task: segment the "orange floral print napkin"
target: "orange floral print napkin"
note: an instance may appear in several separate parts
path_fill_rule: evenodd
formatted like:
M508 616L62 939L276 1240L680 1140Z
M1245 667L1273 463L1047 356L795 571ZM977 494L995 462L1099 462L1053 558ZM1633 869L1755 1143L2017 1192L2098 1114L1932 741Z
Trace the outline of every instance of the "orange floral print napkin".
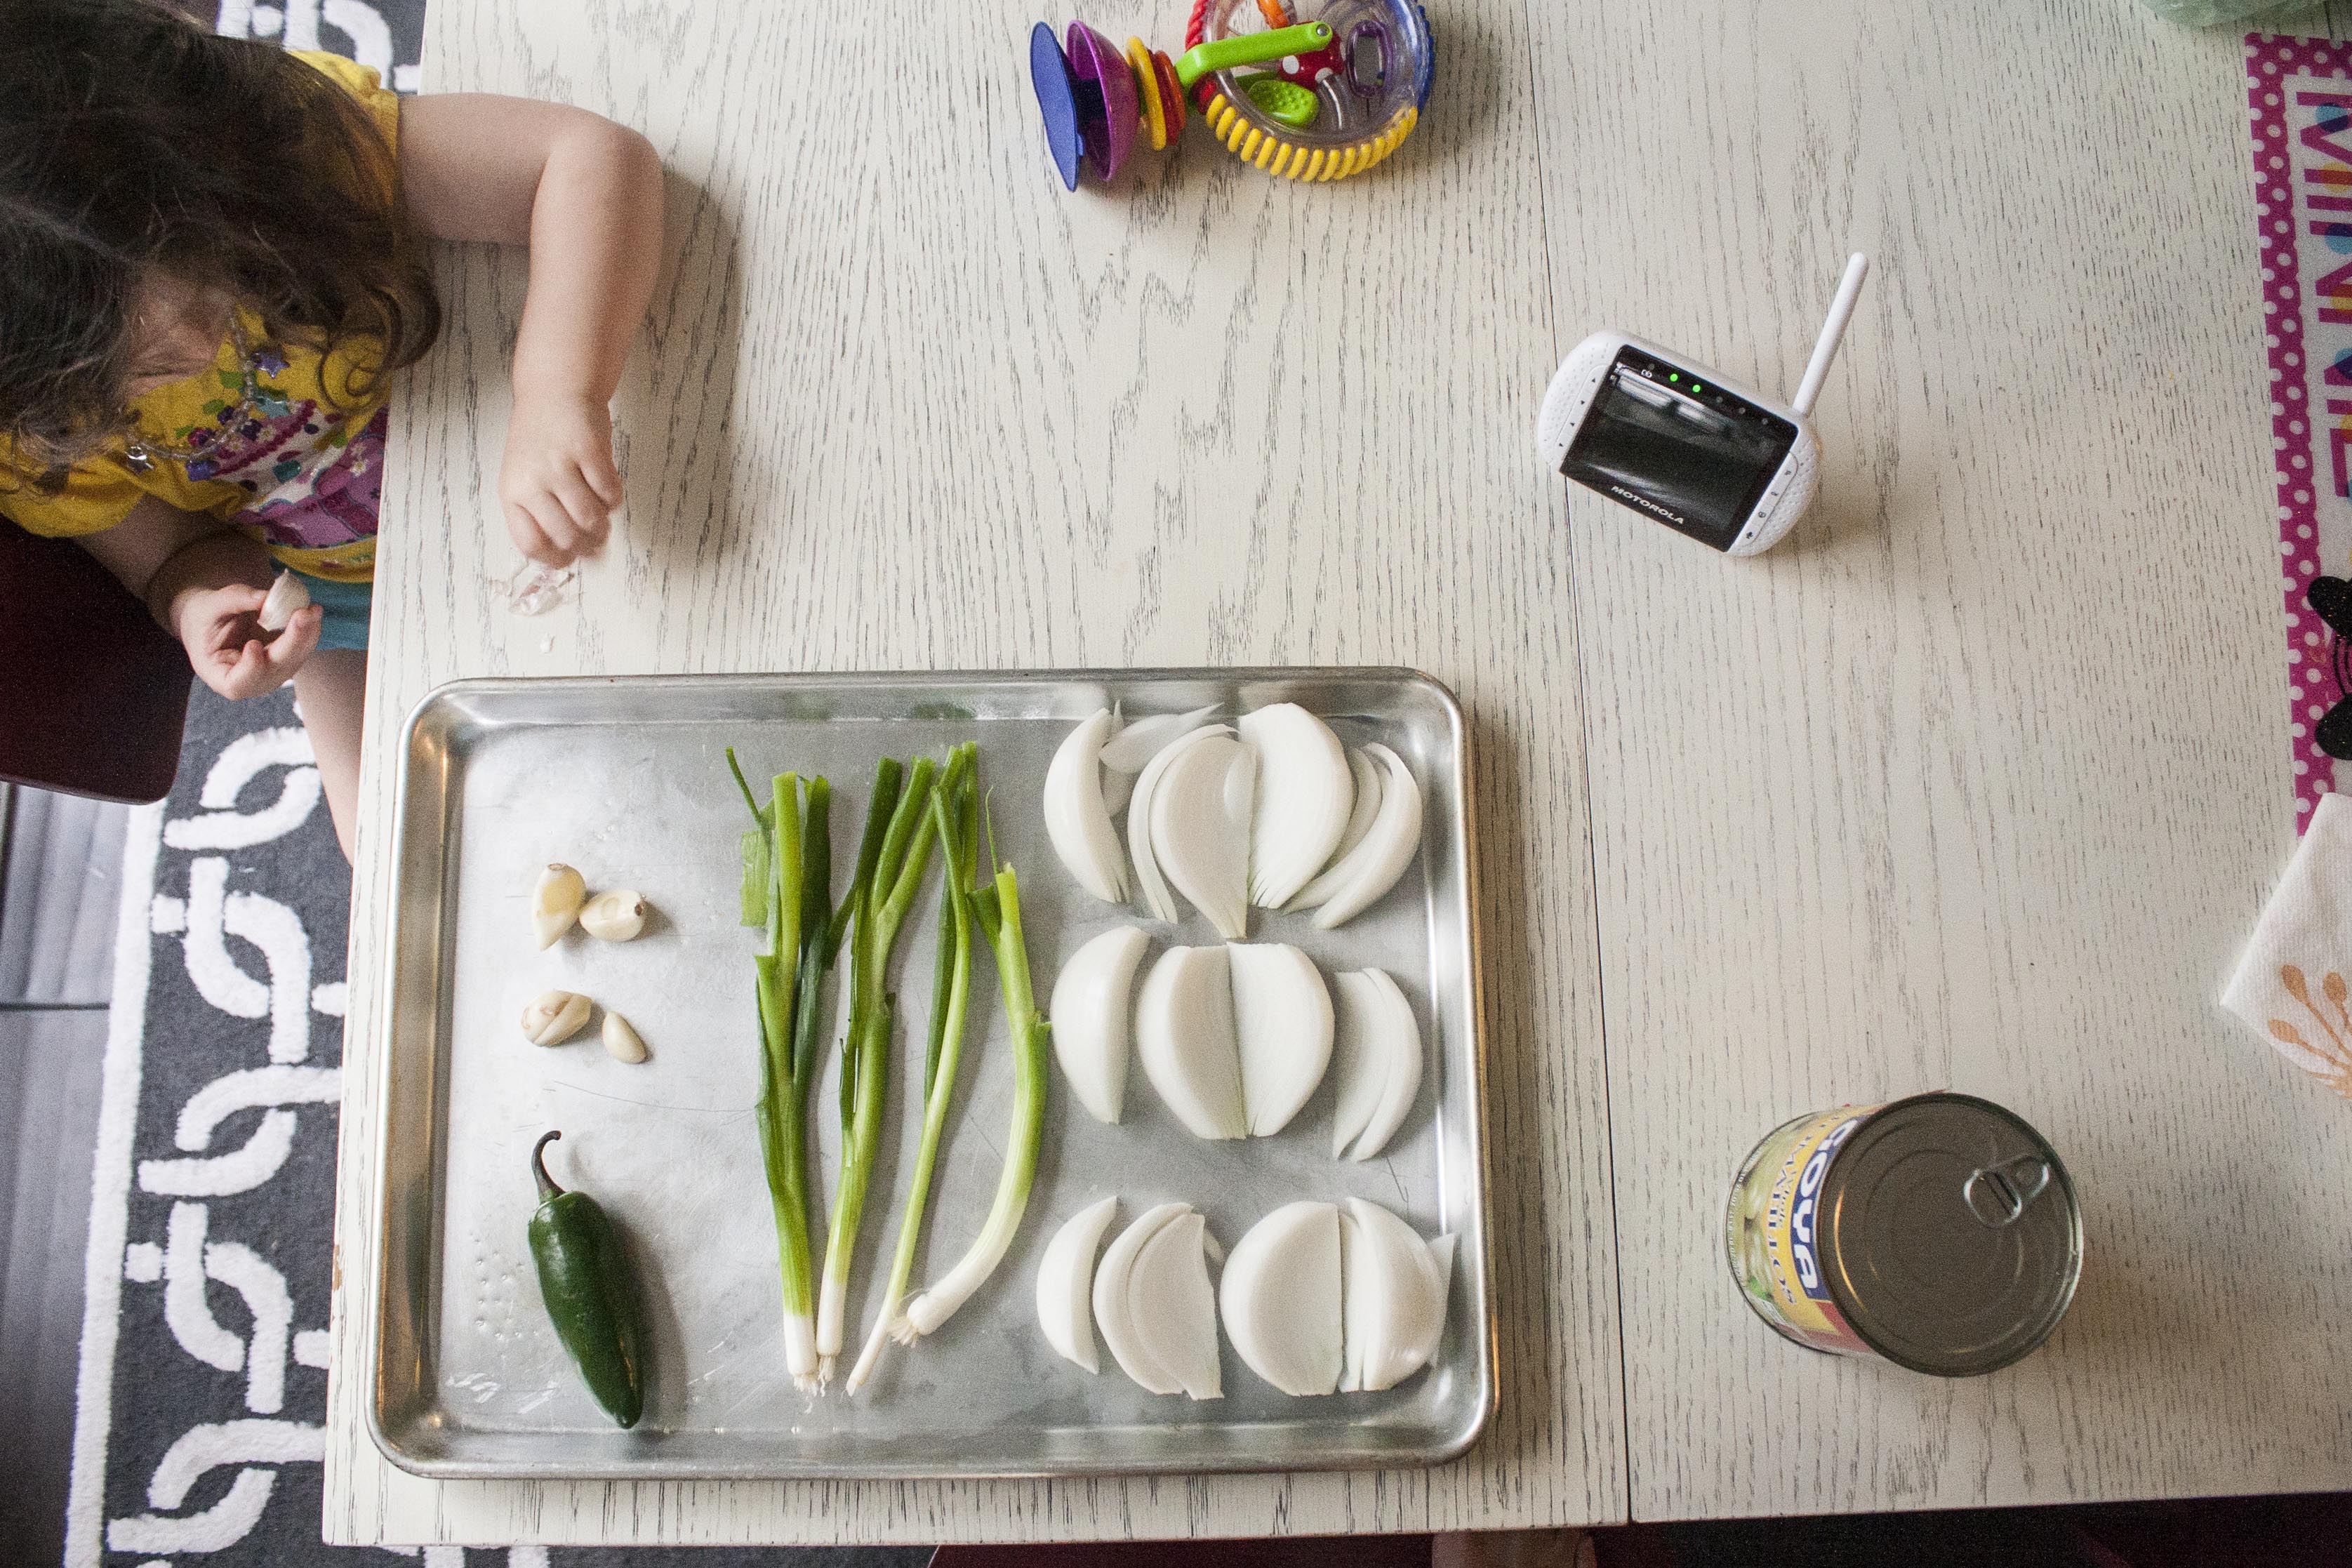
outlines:
M2284 1058L2340 1094L2352 1099L2352 795L2323 795L2276 890L2263 910L2239 966L2221 994L2223 1006L2270 1040Z

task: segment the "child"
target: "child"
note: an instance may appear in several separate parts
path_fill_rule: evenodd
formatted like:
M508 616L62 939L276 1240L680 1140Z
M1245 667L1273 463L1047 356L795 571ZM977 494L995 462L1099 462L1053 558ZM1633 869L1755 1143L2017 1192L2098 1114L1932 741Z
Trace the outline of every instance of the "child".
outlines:
M387 397L393 375L429 352L441 321L425 247L427 237L530 245L529 292L513 354L514 407L498 489L507 526L523 554L551 566L596 551L622 499L606 410L660 262L661 169L645 139L585 111L518 100L459 95L400 101L351 62L210 36L150 0L0 0L0 514L38 534L74 536L182 640L200 679L226 698L257 697L293 679L340 841L350 855ZM274 637L257 626L274 563L299 574L313 604Z

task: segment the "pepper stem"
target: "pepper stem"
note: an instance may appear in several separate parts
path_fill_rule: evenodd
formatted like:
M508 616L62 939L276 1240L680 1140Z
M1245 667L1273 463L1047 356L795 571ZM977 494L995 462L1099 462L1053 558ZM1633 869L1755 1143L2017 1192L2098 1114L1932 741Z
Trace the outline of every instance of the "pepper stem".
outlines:
M540 1200L542 1204L554 1196L562 1195L566 1192L549 1176L543 1164L543 1150L548 1143L562 1137L560 1131L550 1131L542 1135L534 1147L531 1157L532 1171L537 1185Z

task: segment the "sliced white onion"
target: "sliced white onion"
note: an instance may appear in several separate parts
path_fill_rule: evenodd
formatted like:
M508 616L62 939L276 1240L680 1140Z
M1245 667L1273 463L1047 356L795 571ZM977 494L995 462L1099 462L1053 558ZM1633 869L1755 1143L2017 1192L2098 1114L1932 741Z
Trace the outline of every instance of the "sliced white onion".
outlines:
M1218 1293L1227 1337L1254 1373L1286 1394L1302 1396L1329 1394L1337 1387L1344 1366L1340 1216L1335 1205L1297 1201L1270 1212L1236 1243L1225 1265Z
M1354 796L1347 828L1324 869L1336 867L1360 844L1375 819L1383 793L1381 767L1360 748L1347 753L1354 786ZM1296 909L1307 895L1304 889L1289 907Z
M1129 1319L1145 1354L1193 1400L1222 1398L1215 1297L1208 1277L1204 1246L1205 1220L1195 1212L1179 1215L1154 1232L1138 1252L1129 1278Z
M1119 925L1086 942L1065 963L1055 982L1048 1013L1055 1052L1076 1097L1098 1121L1116 1125L1122 1113L1130 1044L1131 1003L1135 973L1149 943L1141 928Z
M1231 941L1245 937L1248 919L1247 861L1255 763L1252 752L1228 736L1200 731L1203 738L1171 749L1169 767L1152 788L1150 804L1151 851L1170 883L1202 911L1220 935Z
M1035 1298L1041 1331L1055 1353L1094 1373L1099 1370L1090 1304L1097 1248L1115 1213L1118 1200L1115 1194L1102 1199L1076 1214L1057 1230L1043 1256L1036 1279Z
M1393 887L1418 850L1423 821L1423 799L1409 767L1388 748L1375 743L1364 748L1382 764L1386 772L1380 810L1365 837L1343 860L1301 892L1297 907L1319 904L1312 922L1318 929L1332 930L1362 911Z
M1234 943L1228 946L1244 1120L1251 1136L1267 1136L1281 1131L1312 1095L1329 1064L1334 1038L1334 1010L1328 988L1311 960L1296 947L1276 943Z
M1219 736L1230 737L1232 731L1222 725L1189 731L1155 755L1138 777L1129 806L1127 840L1134 863L1137 882L1150 912L1160 921L1174 923L1180 917L1158 861L1151 841L1152 803L1160 781L1186 750Z
M1434 1353L1444 1328L1447 1290L1435 1254L1411 1226L1389 1210L1359 1198L1351 1199L1341 1238L1344 1333L1342 1389L1377 1391L1391 1387L1424 1367Z
M1345 833L1352 810L1354 784L1344 748L1326 723L1294 702L1258 709L1239 720L1240 735L1258 758L1257 805L1249 831L1248 899L1261 907L1280 908L1297 895L1328 859Z
M1134 721L1103 745L1100 760L1104 767L1114 773L1139 773L1158 752L1181 736L1206 722L1216 711L1215 704L1181 713L1150 715Z
M1077 726L1058 748L1047 772L1044 790L1044 817L1054 849L1072 877L1090 894L1107 902L1123 902L1128 889L1126 865L1102 794L1099 752L1112 724L1112 712L1105 708Z
M1423 1052L1418 1026L1410 1003L1392 978L1378 969L1336 975L1339 1073L1332 1153L1337 1158L1354 1142L1353 1158L1362 1162L1379 1153L1402 1124L1416 1099L1423 1068Z
M1161 1394L1179 1393L1181 1385L1150 1356L1138 1334L1131 1312L1129 1280L1135 1262L1143 1247L1163 1227L1192 1210L1189 1205L1172 1202L1148 1210L1109 1244L1094 1273L1092 1302L1096 1325L1124 1372L1147 1391Z
M1135 1027L1136 1054L1149 1080L1173 1114L1194 1136L1214 1140L1240 1139L1247 1135L1230 963L1227 948L1178 948L1166 951L1147 973L1137 998Z

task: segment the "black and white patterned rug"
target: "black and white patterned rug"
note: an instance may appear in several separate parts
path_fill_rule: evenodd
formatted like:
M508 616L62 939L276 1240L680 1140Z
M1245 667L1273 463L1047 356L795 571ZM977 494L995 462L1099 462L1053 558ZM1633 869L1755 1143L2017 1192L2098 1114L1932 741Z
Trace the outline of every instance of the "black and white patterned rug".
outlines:
M385 1552L320 1544L320 1473L349 872L337 849L290 694L232 705L198 688L171 798L133 814L127 847L91 1211L66 1568L162 1568L199 1563L228 1568L315 1568L385 1560ZM220 0L216 12L183 3L222 33L342 54L376 68L389 85L414 92L425 0ZM918 1568L924 1549L614 1551L435 1547L421 1552L427 1568Z
M331 836L316 769L289 693L234 705L198 689L171 798L133 814L128 836L93 1186L66 1563L68 1568L152 1568L173 1563L306 1568L383 1560L383 1552L320 1544L320 1479L349 873ZM516 1547L499 1553L510 1567L734 1568L919 1568L924 1550L594 1551ZM469 1553L455 1547L425 1550L430 1568L465 1568Z

